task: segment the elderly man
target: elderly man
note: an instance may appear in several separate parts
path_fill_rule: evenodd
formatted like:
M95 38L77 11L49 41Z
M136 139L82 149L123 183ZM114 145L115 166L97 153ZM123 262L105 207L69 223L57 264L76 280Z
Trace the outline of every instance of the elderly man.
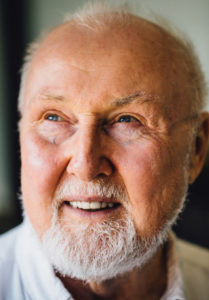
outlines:
M198 61L190 44L178 34L119 8L111 8L101 5L96 5L74 15L32 46L23 69L19 106L21 112L20 129L21 155L22 164L21 171L23 200L25 219L22 225L1 237L0 244L0 299L9 300L18 299L86 299L164 299L209 299L208 277L209 271L209 255L207 251L177 240L170 230L183 206L188 185L196 179L204 162L209 132L209 114L203 111L206 94L204 78Z

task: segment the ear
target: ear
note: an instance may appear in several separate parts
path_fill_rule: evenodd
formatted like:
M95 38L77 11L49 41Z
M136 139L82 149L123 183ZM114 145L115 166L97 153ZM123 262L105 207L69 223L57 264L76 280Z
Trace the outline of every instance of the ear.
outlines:
M207 112L203 112L200 117L200 122L196 135L194 143L193 155L192 156L191 165L189 173L189 183L192 184L198 176L201 171L202 168L204 163L207 151L207 148L209 136L209 113Z

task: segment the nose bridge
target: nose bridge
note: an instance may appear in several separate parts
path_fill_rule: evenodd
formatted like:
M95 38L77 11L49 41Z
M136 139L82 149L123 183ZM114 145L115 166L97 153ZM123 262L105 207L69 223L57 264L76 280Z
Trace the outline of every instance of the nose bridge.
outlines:
M96 125L86 125L85 123L83 127L80 131L78 138L78 148L76 152L77 152L77 159L81 160L82 161L83 160L88 163L92 163L92 160L96 162L96 157L99 153L100 149L100 135L98 129Z
M79 177L79 179L84 180L90 180L94 178L100 174L110 175L112 171L111 163L108 160L103 154L103 150L101 146L101 135L98 127L94 124L87 124L83 123L80 127L77 132L74 140L74 144L72 146L73 151L72 151L67 168L68 173L72 174Z

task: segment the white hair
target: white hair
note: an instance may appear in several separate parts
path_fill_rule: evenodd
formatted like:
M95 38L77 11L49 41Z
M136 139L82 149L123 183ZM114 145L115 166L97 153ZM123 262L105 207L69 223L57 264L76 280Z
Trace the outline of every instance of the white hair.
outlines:
M91 30L99 32L111 25L118 27L125 27L134 22L133 15L143 18L153 23L165 31L176 40L180 47L178 50L183 51L186 61L187 59L186 67L192 75L190 84L194 92L194 96L191 100L191 104L194 113L200 113L206 105L208 93L207 86L204 74L202 70L200 62L196 54L194 46L185 33L184 33L175 27L165 18L156 14L156 13L146 11L140 7L139 12L135 6L132 10L128 4L116 6L111 5L106 2L97 1L95 2L89 2L80 9L72 14L67 14L62 24L65 22L72 22L77 25L85 27ZM26 80L29 67L34 54L43 40L47 36L46 32L34 42L30 44L26 52L23 65L21 71L21 81L18 102L18 108L21 115L23 111L23 105Z

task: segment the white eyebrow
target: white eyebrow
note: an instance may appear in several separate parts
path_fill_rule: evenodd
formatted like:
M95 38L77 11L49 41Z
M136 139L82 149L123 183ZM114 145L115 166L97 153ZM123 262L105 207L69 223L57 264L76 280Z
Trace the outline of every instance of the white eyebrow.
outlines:
M41 99L46 100L50 100L63 101L64 99L64 97L60 95L51 94L45 93L41 94L43 93L40 93L39 96Z
M152 101L156 99L157 98L151 95L147 95L143 92L137 92L124 97L123 98L114 100L112 103L113 106L121 106L129 104L136 102L138 102L142 104L146 102Z
M110 105L115 107L119 107L133 103L138 103L142 104L148 102L156 100L157 97L150 94L145 94L147 93L140 91L142 92L137 92L126 96L118 99L113 100L111 104ZM52 94L48 93L40 93L39 96L39 98L45 100L64 101L65 99L65 97L61 95Z

